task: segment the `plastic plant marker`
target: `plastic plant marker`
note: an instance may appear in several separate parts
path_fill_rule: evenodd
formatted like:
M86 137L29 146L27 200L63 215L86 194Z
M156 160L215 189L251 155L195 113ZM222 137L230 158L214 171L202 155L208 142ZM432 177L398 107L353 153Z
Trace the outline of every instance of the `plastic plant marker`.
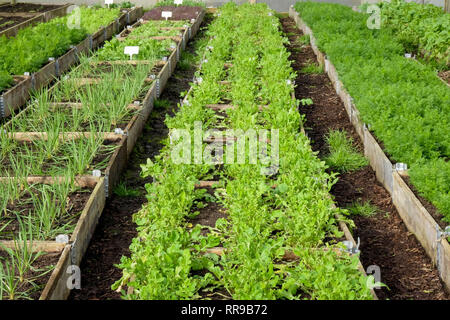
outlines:
M132 60L133 55L138 54L139 52L139 46L126 46L124 49L124 54L125 54L130 56L130 60Z
M172 11L162 11L161 14L162 18L165 18L167 22L168 18L171 18L172 16Z
M112 3L113 5L114 0L105 0L105 3L108 7L109 8Z
M174 4L178 6L178 5L182 5L183 4L183 0L174 0Z

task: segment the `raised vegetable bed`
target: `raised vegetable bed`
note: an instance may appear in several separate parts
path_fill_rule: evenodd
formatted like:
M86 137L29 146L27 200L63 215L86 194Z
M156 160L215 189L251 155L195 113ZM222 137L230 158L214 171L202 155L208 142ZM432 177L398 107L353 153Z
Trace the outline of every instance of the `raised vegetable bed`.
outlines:
M0 117L8 117L28 100L32 90L38 90L45 86L68 70L78 62L80 56L89 54L91 51L97 49L103 42L112 37L113 34L118 32L127 25L136 21L142 14L142 7L124 11L115 21L110 23L105 27L101 27L99 30L68 50L65 54L60 57L55 57L38 71L25 76L21 76L23 80L15 83L15 85L1 94L0 99Z
M49 21L54 18L64 16L70 6L70 4L60 6L56 5L39 5L20 3L13 6L8 4L0 6L0 37L4 35L7 37L12 37L16 35L18 31L26 27L34 25L38 23Z
M79 172L68 170L69 165L58 168L58 162L51 166L48 159L43 161L42 170L48 175L38 175L40 169L32 165L17 172L10 171L13 162L2 159L2 174L7 173L7 177L0 178L0 183L19 180L26 184L43 184L57 185L68 179L78 187L89 188L92 192L67 244L57 244L52 241L37 244L36 251L49 251L59 256L59 260L41 295L40 299L66 299L70 292L67 282L71 274L67 273L69 266L76 266L80 263L104 206L109 190L117 184L121 170L128 160L128 156L153 107L154 99L160 95L177 62L182 45L181 38L174 48L167 48L166 52L170 54L162 61L161 56L151 60L138 60L132 61L122 60L104 61L100 59L101 51L90 59L84 58L80 65L50 88L48 96L44 93L14 118L3 126L2 130L6 130L2 136L3 141L19 147L12 147L18 152L23 148L21 144L36 144L34 148L47 145L39 141L49 141L55 133L61 145L74 143L83 146L84 141L99 135L98 143L111 146L110 151L102 161L104 165L100 166L98 156L89 161L89 170L100 169L101 178L90 176L86 170ZM121 95L113 97L104 105L102 101L84 100L83 93L100 91L105 87L110 91L120 92L124 90L123 86L128 86L127 95L132 95L131 99L124 94L126 101L121 99ZM102 130L102 121L87 110L96 103L98 108L108 108L110 113L124 101L125 106L120 106L118 116L111 123L106 130ZM188 42L189 28L197 30L203 19L203 11L192 24L183 30L183 38ZM85 111L91 126L86 127L74 119L77 111ZM64 130L56 132L46 129L53 127L57 117L66 117ZM44 112L49 119L48 127L39 120ZM31 130L36 124L42 131ZM121 81L116 78L117 74L125 78ZM114 128L121 129L115 132L106 132ZM22 178L11 178L14 174ZM110 115L101 112L106 118ZM43 154L43 149L36 154ZM24 129L29 131L17 132ZM26 151L22 153L33 154ZM106 81L106 86L101 85Z
M297 101L292 99L293 87L291 80L293 76L278 28L279 23L265 5L244 5L240 7L230 3L220 9L220 17L213 22L208 33L211 38L191 89L176 115L166 120L169 131L182 128L192 133L196 130L233 127L280 128L280 168L273 173L261 174L272 169L265 163L234 165L220 162L206 163L197 160L180 163L170 159L177 144L176 137L172 136L156 159L142 166L144 177L153 177L153 183L147 185L148 202L134 218L139 234L130 246L131 256L122 258L123 277L113 285L127 299L195 299L199 298L252 299L374 299L369 288L363 283L367 280L358 268L358 258L347 254L337 241L351 235L345 227L340 232L336 209L328 195L329 181L320 162L313 154L306 137L299 129L300 117L296 110ZM211 148L214 143L227 144L237 140L235 136L215 138L207 136L194 149L194 160L200 150ZM341 277L342 290L329 291L329 282L335 277ZM276 140L275 133L259 141ZM321 241L328 232L332 233L330 241ZM327 265L333 265L333 272L326 272Z
M413 232L437 267L441 278L448 288L450 287L450 247L441 227L423 205L412 191L404 180L407 175L407 171L403 170L401 166L394 166L366 125L361 119L360 114L355 104L353 99L344 86L338 75L338 70L326 56L317 46L317 41L312 31L302 19L292 6L288 14L295 20L299 28L310 37L312 47L320 64L324 66L325 70L330 78L337 93L343 101L350 120L354 126L364 145L364 152L376 174L378 179L389 192L392 196L392 200L404 222L410 231Z

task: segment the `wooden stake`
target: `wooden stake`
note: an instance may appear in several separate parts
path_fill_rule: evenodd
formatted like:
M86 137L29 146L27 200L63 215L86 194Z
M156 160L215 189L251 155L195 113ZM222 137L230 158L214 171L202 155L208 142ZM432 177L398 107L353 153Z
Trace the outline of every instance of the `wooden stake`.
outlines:
M27 241L27 246L33 253L38 252L55 253L61 253L66 245L65 243L58 243L54 241ZM0 251L5 251L5 248L9 249L13 249L13 250L22 248L24 244L22 241L0 241Z
M197 188L204 188L211 187L216 184L219 184L219 181L200 181L194 186Z

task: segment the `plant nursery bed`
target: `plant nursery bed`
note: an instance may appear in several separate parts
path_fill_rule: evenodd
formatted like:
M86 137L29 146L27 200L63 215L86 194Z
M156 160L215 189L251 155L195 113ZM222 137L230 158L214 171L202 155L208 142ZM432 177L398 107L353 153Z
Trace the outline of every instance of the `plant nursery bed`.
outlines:
M136 99L143 99L133 104L133 110L137 110L125 127L122 133L102 132L61 132L57 138L64 141L68 139L78 141L99 134L104 141L102 146L96 151L86 170L93 170L100 169L101 174L105 178L98 178L87 176L76 176L75 180L78 185L88 185L95 188L92 192L73 232L68 243L56 244L49 241L45 242L33 243L33 248L37 250L49 246L54 250L62 252L59 260L39 298L42 299L65 299L69 295L70 287L66 285L70 275L70 266L79 265L93 233L104 206L108 192L117 185L120 174L127 162L129 154L142 130L143 126L153 107L154 100L160 95L178 60L181 48L181 41L171 52L161 69L149 85L143 85ZM35 147L34 142L52 138L48 132L11 132L6 134L13 137L13 141L19 141L18 145L29 145L28 155L32 154ZM26 181L45 181L51 184L58 181L62 178L54 175L50 177L28 177ZM40 170L46 172L53 168L58 172L61 163L48 164L46 160L42 162ZM69 81L70 77L60 81L49 90L50 94L54 95L62 81ZM20 121L28 109L25 109L7 125ZM64 156L56 151L51 157ZM201 23L201 19L196 19L193 25ZM148 72L153 68L153 63L149 63ZM7 172L7 164L9 160L5 158L4 162ZM54 103L50 103L48 107L54 107ZM187 29L183 34L188 37ZM0 178L7 181L11 178ZM65 171L61 168L61 176ZM76 72L80 66L71 72ZM27 106L32 110L32 104ZM93 178L96 184L92 183ZM39 103L37 99L34 103Z
M14 5L6 5L0 6L0 12L15 13L39 13L49 11L63 6L61 5L46 5L40 4L22 3L18 3Z
M303 298L320 299L321 295L327 295L326 283L323 287L312 280L315 288L301 279L322 274L324 264L332 264L336 273L327 273L326 282L332 277L346 273L344 284L349 289L335 294L341 298L347 294L364 299L377 299L369 287L361 285L365 280L364 273L357 257L342 254L340 243L336 247L312 249L323 245L325 237L333 235L346 236L351 247L355 244L345 224L338 215L328 194L326 175L310 148L305 136L300 133L300 115L291 107L298 102L293 98L292 74L276 19L265 4L236 7L232 2L222 7L220 17L210 25L210 38L192 86L174 117L167 118L166 123L169 129L195 127L202 123L202 130L256 125L258 129L278 127L282 133L281 146L283 159L279 173L274 166L234 165L224 162L195 165L191 162L176 164L169 161L173 143L168 143L155 159L142 166L144 177L152 176L154 183L146 185L148 203L133 217L139 226L139 233L130 247L130 257L122 257L120 267L124 276L111 287L122 292L122 296L129 299L195 299L200 297L204 289L216 292L225 289L229 299L299 299ZM213 176L220 176L220 188L215 196L227 215L227 219L216 219L214 231L202 235L202 225L192 223L192 210L205 208L212 196L205 189ZM226 122L211 107L226 99L235 104L235 108L228 108ZM201 139L206 151L214 144L234 145L236 136L214 139ZM290 195L313 192L307 211L299 207L302 200L290 198ZM279 265L287 252L300 258L294 263ZM271 131L272 136L261 137L258 141L268 143L278 135ZM228 33L221 29L231 21L237 26ZM302 165L313 170L317 183L305 170L298 171ZM233 64L231 72L226 72L225 65L231 55ZM299 225L318 225L307 233ZM255 56L261 56L262 68L255 67L259 63ZM285 292L287 283L297 283ZM211 223L206 215L212 215L210 210L202 214ZM299 190L302 185L315 190ZM256 103L270 106L260 109ZM180 285L187 290L174 290ZM258 30L250 35L245 31ZM320 210L317 214L309 210ZM305 219L316 220L305 223ZM212 157L222 154L218 151ZM145 275L138 270L146 270ZM266 37L273 41L264 41Z
M25 162L31 169L31 174L37 174L38 171L44 175L51 175L63 170L60 169L72 163L70 155L74 151L87 146L87 144L81 145L76 145L72 142L81 139L85 139L90 136L95 135L97 133L85 132L77 132L75 133L66 133L62 134L61 138L71 136L68 142L63 143L59 146L59 150L54 150L52 154L48 154L47 158L43 157L42 150L38 145L36 141L20 141L15 145L15 158L5 157L1 160L2 170L3 176L13 176L17 173L15 164L16 158L28 158L30 162ZM88 169L93 170L98 166L105 167L111 156L120 145L120 135L111 134L115 136L114 139L108 138L104 139L102 145L97 152L91 161ZM39 140L42 136L41 133L23 133L24 137L21 136L21 140L30 138L34 140L37 135ZM34 164L31 162L39 160L39 164Z
M167 20L187 20L196 19L200 13L204 11L203 7L185 6L180 6L176 7L172 6L160 6L152 9L148 11L141 17L145 20L166 20L162 16L163 11L172 11L172 17Z
M31 257L37 255L37 259L32 263L32 266L42 268L39 271L42 276L37 279L35 283L41 286L33 291L31 295L16 295L16 299L27 298L52 299L62 299L66 298L70 291L68 285L68 279L71 273L69 266L79 264L80 260L86 249L94 230L96 224L104 206L106 197L105 193L104 178L87 178L84 180L93 179L92 188L88 190L84 188L82 193L78 192L71 194L66 201L74 201L69 211L77 210L77 220L72 217L71 221L75 221L76 225L65 231L61 230L59 234L67 234L69 242L58 242L54 240L44 241L31 240L26 241L18 239L14 241L1 241L0 256L6 259L0 262L5 266L8 266L8 256L16 255L16 259L26 259L26 254ZM36 270L33 272L28 268L25 273L26 280L34 281ZM27 286L19 286L19 294L26 294ZM52 183L48 178L49 186L57 187L58 183L53 179ZM11 292L3 291L4 298L10 297ZM26 179L33 182L37 177L30 178ZM4 270L10 270L10 265ZM55 228L59 227L57 222Z
M315 103L313 107L303 109L313 130L313 134L318 142L316 146L318 151L323 150L324 144L323 136L328 128L337 128L346 130L355 142L355 147L363 150L373 170L366 173L358 172L353 175L344 175L341 184L337 184L335 190L341 192L343 203L349 201L347 192L373 202L380 207L380 211L374 218L374 230L370 230L370 218L358 218L356 221L361 223L361 230L355 231L362 237L374 235L375 240L368 239L360 245L372 247L374 251L381 250L385 254L381 264L398 261L388 257L401 252L404 259L408 252L411 262L407 267L416 270L418 276L422 274L421 283L432 286L430 290L419 293L415 284L401 279L405 277L410 280L409 275L403 268L403 260L394 265L385 264L388 278L392 279L395 289L390 292L394 298L403 299L409 295L413 298L426 299L428 294L438 299L447 297L444 290L439 288L440 283L436 279L432 280L437 272L445 286L449 286L450 249L447 240L439 235L442 229L408 186L405 181L405 172L397 171L376 140L359 118L359 112L338 77L335 67L317 47L316 42L311 30L301 19L292 7L289 14L300 29L311 38L311 44L307 49L308 53L303 55L302 59L312 59L312 50L330 79L323 78L322 94L329 103L316 105L315 95L320 103L323 99L318 95L316 87L306 86L307 90L299 91L302 96L309 93ZM372 263L372 259L376 259L376 252L372 255L363 255L364 263ZM299 80L308 83L312 77L303 75ZM381 185L373 183L373 173ZM361 187L360 191L351 187L352 183ZM384 209L390 215L386 218L382 218ZM423 255L424 251L431 259L430 263ZM397 239L395 244L389 244L392 238ZM418 239L411 239L411 233ZM389 298L389 291L383 290ZM346 117L348 123L342 123ZM350 122L354 128L348 127ZM372 179L368 179L368 174ZM383 236L382 231L386 232Z
M151 178L141 178L141 164L146 162L147 158L154 158L162 147L161 141L167 137L168 130L164 123L166 113L172 115L180 100L181 93L188 90L196 68L193 64L187 69L176 69L174 76L170 78L166 87L159 98L160 101L166 101L171 105L167 107L154 107L133 150L128 159L128 164L121 176L120 188L111 192L88 250L80 266L83 274L81 290L72 290L69 300L93 300L120 299L120 293L110 289L112 282L121 278L121 271L114 266L120 262L121 255L130 255L129 246L133 238L137 236L136 225L132 219L132 215L140 210L147 200L144 194L145 184L152 182ZM194 41L185 48L189 55L195 54L196 39L204 37L204 30L195 35ZM208 24L212 17L206 16L204 24ZM135 195L127 194L126 190L133 190ZM124 195L119 191L125 189Z
M40 23L49 21L54 18L63 16L65 15L70 4L62 5L45 5L35 4L19 3L15 5L6 5L0 6L0 36L12 37L16 35L18 31L26 27Z
M123 27L136 21L142 15L143 11L142 7L138 7L130 10L123 10L116 20L104 27L102 27L96 32L70 49L60 57L53 57L53 59L40 68L40 70L27 76L21 82L15 82L14 86L6 89L1 93L0 100L0 118L4 117L8 117L19 108L26 103L30 96L32 90L38 90L51 83L54 79L59 77L65 72L72 68L79 60L81 55L88 55L91 51L96 49L104 42L112 37L116 33L120 32Z

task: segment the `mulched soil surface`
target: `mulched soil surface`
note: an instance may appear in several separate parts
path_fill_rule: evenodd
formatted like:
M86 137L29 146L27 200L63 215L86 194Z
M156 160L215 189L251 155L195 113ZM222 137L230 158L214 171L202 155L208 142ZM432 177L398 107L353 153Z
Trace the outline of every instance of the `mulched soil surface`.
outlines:
M40 289L33 289L33 285L28 282L24 282L17 289L18 292L25 292L31 290L30 298L37 300L40 296L52 273L52 271L48 272L44 275L41 275L47 271L50 266L55 266L58 262L60 255L59 253L48 253L40 256L36 259L32 265L35 270L39 270L41 271L34 272L30 270L25 276L24 279L29 279L35 277L39 277L34 281L34 285L38 286ZM6 259L9 260L9 254L4 251L0 251L0 264L2 259Z
M18 17L11 17L5 18L7 17L4 17L0 18L0 31L2 31L8 29L25 21L29 19L30 18ZM12 23L7 23L7 22L11 22Z
M200 213L195 217L189 220L192 224L194 228L197 225L207 226L211 227L215 227L216 223L219 218L224 218L224 219L228 218L225 208L220 204L216 202L212 201L207 201L205 207L201 208L193 207L192 212L196 212ZM214 197L215 189L209 187L205 189L207 189L207 193ZM203 229L202 232L203 235L207 235L210 231L206 229Z
M120 299L122 295L111 290L111 285L122 276L122 271L113 265L120 263L121 256L130 256L129 247L133 238L137 236L136 226L132 220L133 214L139 211L146 201L145 194L145 184L152 182L151 178L142 178L140 165L146 163L148 158L153 159L159 152L162 147L161 141L168 137L168 130L164 122L166 114L173 115L181 98L180 93L189 90L196 67L192 66L187 70L181 70L177 68L174 74L169 80L159 100L166 100L170 101L170 106L164 109L154 109L141 135L136 144L128 163L127 169L122 175L122 182L130 189L141 191L141 196L135 197L126 197L113 194L108 200L81 266L81 290L72 290L69 300L97 300ZM193 38L186 48L187 52L194 53ZM203 32L200 30L196 37L197 39L201 37Z
M0 8L0 12L9 12L13 13L26 12L26 13L33 12L40 12L38 13L46 12L60 7L63 5L46 5L36 4L22 3L18 3L15 5L11 5L1 6Z
M357 171L340 175L339 180L333 187L331 191L339 207L345 207L358 200L369 201L378 208L378 213L371 217L354 216L355 227L352 234L361 240L361 261L365 268L371 265L378 265L381 270L381 281L389 287L375 290L377 295L380 299L415 299L419 300L424 299L436 300L450 298L446 292L440 280L436 269L417 240L407 229L392 203L389 193L384 188L377 180L373 170L368 166ZM348 135L353 138L355 147L362 151L362 143L349 120L343 104L335 92L329 79L326 74L315 74L309 75L300 73L300 69L310 61L316 62L316 58L310 46L303 46L300 50L300 45L295 41L304 34L295 26L295 22L289 18L281 19L284 31L289 35L292 65L298 74L296 81L296 99L310 98L314 101L313 105L300 108L300 112L306 116L305 130L312 142L312 149L319 152L318 156L322 157L328 152L324 137L330 129L347 131Z
M142 19L147 20L166 20L162 16L162 11L172 11L172 17L167 20L189 20L197 18L197 17L203 9L202 7L184 6L175 7L171 6L160 6L162 7L157 7L145 13Z

